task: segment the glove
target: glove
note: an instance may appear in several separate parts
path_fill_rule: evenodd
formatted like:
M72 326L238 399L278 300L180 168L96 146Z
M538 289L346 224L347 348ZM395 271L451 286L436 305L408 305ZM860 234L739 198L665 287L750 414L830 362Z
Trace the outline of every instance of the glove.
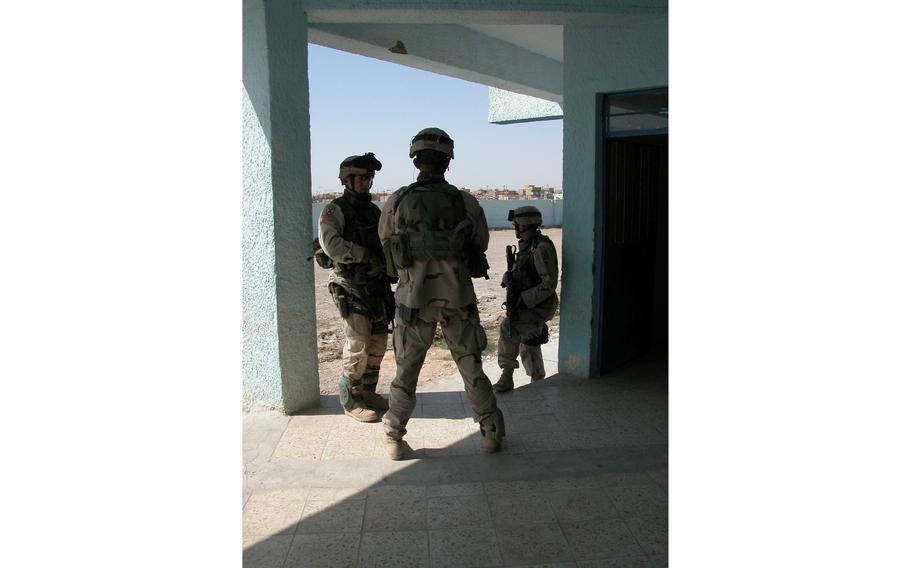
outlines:
M383 258L371 252L366 262L369 266L367 277L374 278L385 274L386 270L386 264Z

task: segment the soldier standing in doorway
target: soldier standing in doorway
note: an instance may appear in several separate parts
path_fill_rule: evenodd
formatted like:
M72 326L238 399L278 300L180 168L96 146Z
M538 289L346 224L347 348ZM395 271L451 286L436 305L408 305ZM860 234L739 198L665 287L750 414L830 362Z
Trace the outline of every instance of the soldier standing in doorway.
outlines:
M343 195L326 206L319 218L318 243L324 254L316 253L316 258L321 266L334 268L328 284L331 295L344 321L345 340L342 363L343 371L339 383L340 398L345 414L361 422L375 422L380 418L377 411L388 410L388 401L376 393L380 366L386 350L389 324L394 313L394 302L377 229L381 210L371 201L370 191L375 173L382 166L372 153L346 158L340 165L339 177L345 189Z
M490 381L482 370L481 353L486 345L486 335L480 323L472 277L486 276L487 263L484 253L488 245L489 233L484 213L476 199L467 192L459 190L446 181L444 175L454 154L454 142L446 132L437 128L429 128L419 131L411 142L409 155L420 172L416 182L393 193L382 212L379 224L379 234L389 261L400 279L395 295L396 311L393 340L398 371L390 389L390 408L384 418L385 439L390 458L396 461L404 457L406 427L416 404L416 385L427 351L430 347L438 324L463 380L468 399L479 423L484 452L496 452L506 431L502 413L498 408Z
M519 241L517 255L512 247L508 247L508 270L503 277L502 286L507 288L506 316L501 323L498 344L498 363L503 372L500 379L493 387L496 392L506 392L514 388L513 373L518 366L517 359L520 355L523 366L532 381L543 379L546 375L540 346L548 342L548 331L547 322L554 317L558 303L556 288L558 281L558 262L555 247L550 239L541 233L542 214L535 206L525 206L508 213Z

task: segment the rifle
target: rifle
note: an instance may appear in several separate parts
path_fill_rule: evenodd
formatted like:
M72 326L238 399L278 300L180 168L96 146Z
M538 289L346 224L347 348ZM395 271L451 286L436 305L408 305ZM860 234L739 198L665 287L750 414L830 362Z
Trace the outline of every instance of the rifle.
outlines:
M506 310L506 314L512 324L516 320L518 315L518 306L520 299L520 294L513 280L513 270L515 266L516 258L516 247L513 245L506 245L506 251L507 271L505 276L506 300L501 307Z

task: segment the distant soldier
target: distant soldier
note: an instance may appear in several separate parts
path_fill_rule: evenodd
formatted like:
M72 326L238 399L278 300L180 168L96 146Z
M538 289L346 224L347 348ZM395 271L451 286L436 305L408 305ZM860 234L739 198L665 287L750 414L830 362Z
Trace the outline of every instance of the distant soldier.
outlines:
M520 354L524 369L533 382L546 377L540 345L548 342L548 331L547 322L553 318L558 304L556 289L559 274L556 250L551 240L540 232L542 213L534 206L525 206L508 213L519 241L518 250L513 262L509 261L509 270L503 277L502 286L507 288L507 315L501 323L498 344L498 363L503 372L500 379L493 387L496 392L505 392L514 388L513 373L518 366L517 359ZM509 255L515 247L510 247Z
M386 204L380 219L379 234L390 262L397 272L399 283L395 294L396 312L393 341L398 371L390 389L390 408L383 420L390 459L399 460L404 456L406 427L416 404L416 387L420 371L438 324L464 382L466 393L480 426L483 451L496 452L506 431L502 413L498 408L490 381L482 370L481 353L486 345L486 335L480 323L472 277L485 276L488 267L484 253L488 246L489 232L483 211L475 198L451 185L443 178L450 160L454 158L454 143L447 133L437 128L422 129L412 140L409 155L420 172L416 182L393 193Z
M379 419L377 411L388 409L388 401L376 393L380 365L386 351L389 323L393 315L393 298L377 231L380 209L371 202L370 188L376 171L381 170L381 164L372 153L346 158L340 165L339 177L345 189L343 195L326 206L319 218L318 243L328 260L317 251L316 258L320 265L334 269L327 286L344 321L345 340L342 363L343 371L339 383L340 399L346 415L362 422L373 422Z

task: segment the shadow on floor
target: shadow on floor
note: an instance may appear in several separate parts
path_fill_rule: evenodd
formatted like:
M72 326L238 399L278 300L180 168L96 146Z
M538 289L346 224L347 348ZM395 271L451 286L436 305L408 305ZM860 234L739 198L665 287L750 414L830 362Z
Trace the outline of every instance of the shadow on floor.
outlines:
M415 450L399 463L386 459L381 424L359 424L342 415L335 397L326 397L318 409L292 417L276 415L252 419L245 425L244 560L245 568L344 566L557 566L562 567L667 566L667 388L665 359L645 361L599 379L589 380L557 375L496 397L506 417L507 434L502 452L490 455L480 453L479 436L463 391L421 392L405 438Z

